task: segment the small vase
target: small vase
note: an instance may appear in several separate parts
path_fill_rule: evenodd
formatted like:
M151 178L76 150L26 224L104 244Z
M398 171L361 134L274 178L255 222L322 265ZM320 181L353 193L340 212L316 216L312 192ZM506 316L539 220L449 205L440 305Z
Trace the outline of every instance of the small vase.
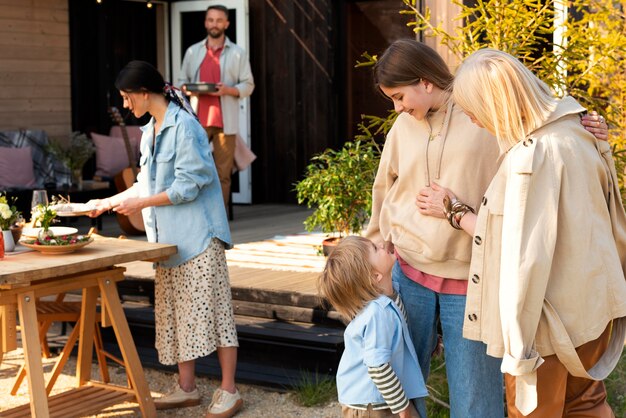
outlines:
M83 185L82 168L78 169L76 169L72 170L72 185L76 187L79 191L83 189Z
M22 235L23 228L23 224L15 224L17 225L12 225L10 228L14 242L14 243L18 243Z
M37 236L39 241L41 242L46 241L46 240L49 236L50 238L54 237L54 234L47 228L42 227L39 231Z
M13 236L10 230L2 230L2 232L4 243L4 248L5 252L10 252L14 251L15 247L15 243L13 239Z

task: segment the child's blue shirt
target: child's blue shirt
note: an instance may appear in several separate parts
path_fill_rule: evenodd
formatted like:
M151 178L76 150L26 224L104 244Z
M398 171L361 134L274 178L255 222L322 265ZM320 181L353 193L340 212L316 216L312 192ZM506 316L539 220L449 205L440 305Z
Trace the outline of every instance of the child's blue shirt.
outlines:
M368 367L375 367L389 362L400 381L408 399L413 399L428 396L428 394L407 325L402 313L389 297L382 295L370 302L366 306L350 323L344 332L344 338L345 348L337 372L337 386L340 403L346 405L377 403L384 403L385 401L368 374Z

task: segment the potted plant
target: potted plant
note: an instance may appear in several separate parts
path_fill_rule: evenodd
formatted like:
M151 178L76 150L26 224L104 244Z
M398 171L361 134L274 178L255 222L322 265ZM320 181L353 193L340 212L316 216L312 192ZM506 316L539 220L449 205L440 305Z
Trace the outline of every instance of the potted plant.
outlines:
M337 150L328 149L312 158L311 163L307 166L304 178L296 184L297 199L299 204L306 203L308 208L315 207L314 212L305 220L304 224L306 231L312 231L316 228L320 228L323 233L333 234L333 237L327 238L324 252L327 256L328 248L331 243L350 233L359 233L365 223L369 218L371 211L371 190L378 165L380 150L378 145L373 138L362 137L346 143L341 149Z
M84 134L79 132L72 132L70 135L70 140L68 145L63 145L58 141L52 139L46 148L47 152L59 160L70 170L72 177L72 182L80 191L82 188L82 170L84 165L95 152L95 146L91 140Z

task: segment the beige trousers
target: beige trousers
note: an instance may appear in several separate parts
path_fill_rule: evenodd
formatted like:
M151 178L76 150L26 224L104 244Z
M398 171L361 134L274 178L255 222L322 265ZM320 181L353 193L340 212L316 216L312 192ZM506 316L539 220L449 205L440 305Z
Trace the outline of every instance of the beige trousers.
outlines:
M387 418L398 417L398 414L393 414L389 408L384 409L380 410L373 410L371 405L369 405L367 410L360 410L352 408L342 405L342 418ZM419 414L416 410L412 402L409 403L409 408L412 418L420 418Z
M205 127L209 141L213 144L213 156L221 186L224 203L227 209L229 204L232 171L234 164L234 156L236 144L236 135L224 135L222 128L210 127Z

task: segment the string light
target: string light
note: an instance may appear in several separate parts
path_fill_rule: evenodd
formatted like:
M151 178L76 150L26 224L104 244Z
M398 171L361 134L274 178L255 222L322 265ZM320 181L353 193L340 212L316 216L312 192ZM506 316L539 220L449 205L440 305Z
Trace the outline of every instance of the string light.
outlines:
M101 4L102 2L102 0L96 0L96 3Z
M152 8L153 5L152 4L151 0L147 0L147 8Z

